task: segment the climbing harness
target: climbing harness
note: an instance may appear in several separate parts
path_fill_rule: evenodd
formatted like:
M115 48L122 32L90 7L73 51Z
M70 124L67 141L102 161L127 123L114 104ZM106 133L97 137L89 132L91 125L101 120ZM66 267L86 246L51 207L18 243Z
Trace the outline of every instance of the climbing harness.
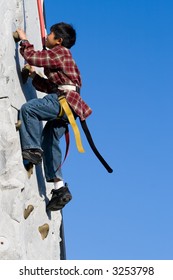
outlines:
M81 141L80 136L79 130L74 118L73 114L68 104L64 95L65 94L61 94L58 98L59 101L63 109L60 113L59 116L62 116L63 112L64 111L66 114L74 132L77 147L79 152L84 152ZM97 149L95 145L90 132L87 125L86 120L83 120L83 122L80 118L80 122L83 130L85 134L89 144L91 148L96 156L100 161L109 173L112 173L113 171L112 169L107 163L101 155ZM59 88L57 89L66 90L64 89L75 90L79 92L80 92L80 89L74 89L77 87L73 85L62 85L57 87ZM66 156L67 154L67 147L66 149Z
M59 102L65 113L69 121L69 122L71 125L75 136L76 144L78 151L82 153L84 152L84 148L83 148L81 139L79 130L77 125L73 114L67 102L64 94L60 95L58 97Z
M81 139L79 130L75 120L74 115L71 109L66 100L65 94L63 92L59 94L58 95L58 99L61 106L61 111L60 109L59 118L63 114L65 113L68 119L68 120L72 127L74 133L76 144L78 151L82 153L84 152L84 148L83 148ZM71 90L76 91L79 93L80 93L80 89L78 86L70 85L60 85L56 88L61 91L67 90Z
M80 88L81 87L68 84L64 84L66 85L60 85L58 86L58 90L71 90L76 92L80 94Z

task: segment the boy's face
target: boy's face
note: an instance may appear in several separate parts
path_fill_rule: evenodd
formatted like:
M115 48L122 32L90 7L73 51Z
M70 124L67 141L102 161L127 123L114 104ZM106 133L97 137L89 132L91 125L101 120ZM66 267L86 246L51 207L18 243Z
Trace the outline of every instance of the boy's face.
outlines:
M46 47L50 49L51 49L56 46L59 45L61 45L62 41L62 38L56 39L55 40L55 36L54 32L51 32L51 33L47 35L46 40Z

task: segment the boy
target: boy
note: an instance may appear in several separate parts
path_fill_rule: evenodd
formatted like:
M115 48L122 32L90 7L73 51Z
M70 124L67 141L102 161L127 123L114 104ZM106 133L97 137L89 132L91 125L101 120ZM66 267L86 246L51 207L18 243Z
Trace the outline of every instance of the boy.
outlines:
M25 32L19 28L17 31L21 40L20 45L20 52L29 65L40 67L44 67L44 73L47 77L47 79L40 77L34 70L32 66L30 69L30 75L33 79L32 84L37 90L48 93L44 98L33 99L24 104L21 108L19 117L22 122L20 132L22 151L23 158L28 160L36 165L41 163L43 157L46 182L54 182L55 189L52 190L52 197L47 206L47 210L54 211L62 209L72 198L71 194L66 184L64 185L61 169L61 151L59 145L59 140L65 132L66 126L68 122L67 116L64 114L60 116L61 108L58 98L58 94L64 93L67 101L75 115L80 117L81 120L86 119L92 112L89 106L81 99L80 94L81 80L80 73L69 49L75 44L76 38L76 33L74 29L71 25L62 22L54 25L50 28L50 33L46 39L46 48L41 51L35 51L33 46L27 39ZM41 121L48 121L41 133L39 123ZM56 121L59 114L60 121Z

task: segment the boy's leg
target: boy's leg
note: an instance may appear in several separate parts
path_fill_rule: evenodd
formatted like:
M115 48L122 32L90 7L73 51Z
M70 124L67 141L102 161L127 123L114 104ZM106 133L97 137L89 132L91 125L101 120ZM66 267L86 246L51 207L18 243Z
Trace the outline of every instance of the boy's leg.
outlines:
M61 150L59 146L60 138L64 135L66 128L64 124L57 119L56 120L48 121L45 126L42 133L42 142L41 147L44 151L43 156L43 161L46 180L48 182L54 182L56 178L62 180L62 174L60 164L61 166L61 161L62 157Z
M55 211L61 209L70 201L72 197L70 192L67 186L67 184L64 184L62 176L61 167L61 162L62 158L60 149L59 144L60 139L65 132L66 128L66 124L62 121L58 120L54 120L52 121L48 121L43 130L42 137L42 148L44 152L43 155L43 159L45 175L47 182L54 182L54 187L56 188L52 190L52 197L47 206L47 210Z
M51 120L56 119L60 109L60 107L57 96L56 94L48 94L43 98L33 99L24 104L21 108L19 117L22 123L21 126L20 130L20 134L22 150L24 150L23 155L27 154L28 150L33 149L37 151L41 150L41 135L42 129L40 123L40 121L45 120Z

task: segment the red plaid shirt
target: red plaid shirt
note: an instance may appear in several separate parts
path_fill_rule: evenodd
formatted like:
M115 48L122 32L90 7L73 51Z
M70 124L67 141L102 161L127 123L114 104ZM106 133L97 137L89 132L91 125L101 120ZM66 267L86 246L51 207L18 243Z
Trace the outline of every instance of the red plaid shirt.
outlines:
M80 73L76 64L72 57L70 50L64 47L59 45L49 50L35 51L33 45L26 41L21 44L20 52L27 62L31 65L39 67L44 67L44 72L48 79L43 78L38 75L35 76L33 80L33 84L36 89L43 92L50 93L54 92L52 87L53 83L57 85L62 85L66 84L75 85L81 87L81 80ZM75 91L65 90L66 99L76 114L83 120L89 116L92 112L91 108L84 102L79 94Z

